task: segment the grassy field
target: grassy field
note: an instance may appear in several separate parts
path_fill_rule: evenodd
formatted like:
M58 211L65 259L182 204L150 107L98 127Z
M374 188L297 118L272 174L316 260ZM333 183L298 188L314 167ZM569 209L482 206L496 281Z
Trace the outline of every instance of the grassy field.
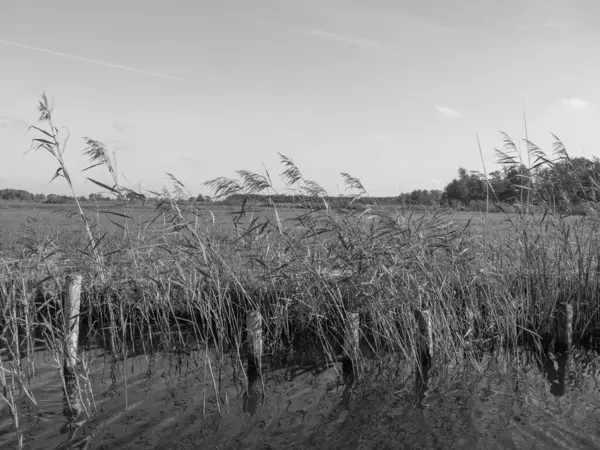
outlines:
M29 230L56 236L67 235L69 240L83 231L77 216L78 212L76 204L64 205L0 200L0 249L10 247L21 237L25 236ZM139 203L127 207L117 203L103 202L99 204L85 203L82 206L101 228L116 231L126 223L157 228L164 227L169 218L167 214L157 209L154 203L143 204ZM262 222L274 219L273 212L270 208L258 207L248 208L244 215L238 218L233 214L241 208L214 204L196 205L187 212L186 218L193 221L210 222L213 227L229 234L235 227L236 220L241 228L257 218ZM498 213L486 215L480 212L452 212L448 219L458 227L472 226L482 228L487 221L487 228L493 233L504 233L512 230L511 220L516 220L517 214L507 215ZM286 229L298 226L297 218L306 213L305 209L285 207L278 209L279 217ZM423 217L427 215L427 211L403 210L399 208L387 208L382 211L393 218ZM125 219L121 214L127 215Z

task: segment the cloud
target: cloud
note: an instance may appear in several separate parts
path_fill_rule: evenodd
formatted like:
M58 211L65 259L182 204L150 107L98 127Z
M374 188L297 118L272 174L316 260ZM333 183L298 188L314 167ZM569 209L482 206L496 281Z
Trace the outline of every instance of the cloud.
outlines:
M430 181L434 184L437 184L438 185L442 183L438 180L433 179Z
M116 64L108 62L75 55L56 51L49 49L27 45L21 43L0 39L0 44L3 44L52 55L65 58L97 65L105 67L143 74L154 77L183 82L195 83L194 81L162 73L148 71L128 66Z
M374 50L383 51L389 49L388 45L382 42L376 40L331 32L319 29L309 28L291 28L292 31L298 32L307 35L318 37L332 41L355 45L364 48Z
M438 112L447 117L454 118L458 118L462 117L462 114L458 111L445 106L439 105L436 104L435 107Z
M585 108L589 106L589 102L583 99L579 98L567 98L561 100L561 104L566 108L573 110L576 110Z

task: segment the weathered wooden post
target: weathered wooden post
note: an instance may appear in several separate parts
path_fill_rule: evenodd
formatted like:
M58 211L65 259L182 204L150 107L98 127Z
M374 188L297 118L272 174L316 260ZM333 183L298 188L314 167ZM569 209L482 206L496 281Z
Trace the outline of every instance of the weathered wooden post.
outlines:
M547 359L544 364L546 373L546 377L550 384L550 392L556 396L563 396L566 392L566 386L572 382L571 376L574 362L572 353L573 337L573 327L574 311L572 302L569 300L558 302L552 312L548 329L549 339L547 354Z
M246 319L246 323L248 347L248 356L247 369L248 387L247 391L243 397L243 410L253 416L261 409L264 397L264 392L262 379L261 364L263 349L262 324L262 317L259 310L248 312Z
M565 352L570 352L572 347L573 319L573 304L568 300L564 302L559 302L553 316L553 322L554 332L558 346L558 350Z
M419 343L419 356L421 365L429 367L432 361L433 345L432 318L430 309L427 308L417 311L417 315L419 331L418 341Z
M352 355L356 353L359 347L360 317L359 312L353 313L348 313L348 324L345 347L348 355Z
M417 337L418 347L418 356L419 362L415 376L415 385L417 401L420 406L428 388L429 371L432 363L433 347L433 340L432 319L431 310L427 308L415 311L418 324L419 333Z
M65 385L64 400L64 413L66 418L71 421L80 413L81 407L77 387L77 383L75 371L77 361L79 330L80 298L82 278L80 275L67 275L63 300L63 325L64 329L63 358L63 373Z
M566 352L565 373L566 383L570 388L574 381L574 356L572 351L573 339L573 324L574 314L573 305L570 300L565 303L566 322L565 326L566 330L566 347L565 354Z
M246 324L249 355L249 358L253 359L255 364L260 368L263 349L262 322L262 317L260 311L252 311L247 314Z
M65 293L63 300L64 347L64 362L63 367L65 373L73 371L77 363L78 342L79 334L80 295L81 291L82 275L68 275L66 278Z
M348 382L350 382L354 379L355 369L353 362L358 356L360 335L360 316L358 312L348 313L344 347L346 355L344 357L342 361L342 368L343 372L346 377Z
M567 301L565 305L565 314L566 318L565 331L566 334L565 339L566 352L571 352L572 348L572 343L573 337L572 339L573 329L573 315L574 317L573 305L571 301Z

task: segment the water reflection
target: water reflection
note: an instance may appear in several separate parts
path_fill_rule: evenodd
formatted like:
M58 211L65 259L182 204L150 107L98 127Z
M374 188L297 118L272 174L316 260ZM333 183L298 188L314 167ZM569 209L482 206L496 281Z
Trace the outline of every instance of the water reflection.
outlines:
M372 360L357 378L349 359L336 364L302 362L306 357L286 361L286 368L269 359L261 366L249 359L245 368L237 357L223 358L202 349L185 355L141 355L117 361L97 355L89 366L92 386L98 408L89 418L76 386L77 378L68 379L64 390L57 388L62 382L60 374L40 361L34 391L40 408L19 408L22 415L21 427L25 434L27 448L217 448L358 448L527 448L537 445L544 448L599 448L600 399L598 393L598 359L586 353L586 360L577 352L565 352L538 362L528 355L487 354L457 367L436 362L417 368L393 358ZM14 441L14 430L5 418L0 423L0 448L9 448Z
M423 404L423 401L426 397L428 393L429 372L431 368L430 360L425 360L422 364L418 364L415 371L415 394L416 402L417 406L423 408L427 406Z
M87 434L80 435L81 428L87 421L91 412L84 407L82 395L85 395L85 387L82 385L85 380L80 381L76 370L69 367L65 364L63 368L63 415L67 422L59 429L59 434L63 435L67 434L67 439L56 447L58 449L88 449L93 439L93 434Z
M264 383L262 377L260 362L257 361L253 356L249 356L246 376L248 380L248 386L243 395L243 411L252 416L256 415L262 407L264 399Z
M570 352L562 352L557 354L551 353L546 359L544 365L544 370L546 375L546 379L550 385L550 392L555 396L564 396L566 392L565 376L566 376L568 361L570 358Z

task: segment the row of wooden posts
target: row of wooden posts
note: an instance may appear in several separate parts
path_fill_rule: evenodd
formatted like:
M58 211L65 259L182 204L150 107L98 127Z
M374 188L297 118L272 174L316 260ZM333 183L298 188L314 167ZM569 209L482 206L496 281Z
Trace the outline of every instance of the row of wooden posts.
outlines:
M261 312L256 310L248 313L246 323L247 337L249 358L260 368L260 363L263 353L263 347L262 326L263 322ZM417 313L419 333L417 337L419 352L419 359L422 365L430 365L432 360L433 346L433 336L431 311L428 309L423 309ZM358 312L353 312L347 314L347 329L345 330L344 349L345 355L343 359L345 363L343 366L345 372L353 372L354 368L351 361L358 354L360 338L360 316ZM282 318L280 309L277 309L274 318L277 324L276 336L280 335L280 328L279 323ZM280 304L277 308L283 308Z
M81 275L68 275L66 279L65 294L63 298L64 351L63 373L65 381L64 406L65 415L72 421L81 411L80 403L76 387L75 369L77 364L79 330L80 296L82 279ZM248 313L246 319L246 326L248 346L248 372L252 371L254 377L260 376L262 371L263 341L263 319L260 311L255 310ZM348 326L345 334L343 366L344 375L353 381L355 369L352 361L358 353L360 337L360 317L358 312L348 313ZM433 337L431 323L431 314L429 310L422 310L418 316L420 352L421 362L425 365L430 365L433 346ZM283 306L278 305L274 317L278 328L277 335L280 335L283 312Z
M67 381L73 379L77 362L79 329L80 297L82 279L81 275L70 275L66 277L65 294L63 298L64 337L65 335L63 372ZM246 319L246 325L249 356L260 372L263 349L263 335L262 330L263 320L260 311L256 310L248 313ZM433 352L433 331L431 310L423 309L417 312L419 353L421 363L427 366L431 365ZM566 302L562 311L565 317L564 322L556 320L551 331L561 343L565 345L567 352L572 348L573 304ZM345 337L344 349L346 356L346 360L351 359L358 354L360 335L360 318L358 312L348 313L348 324ZM279 334L284 311L282 305L277 305L274 318L279 328ZM352 370L352 363L344 365L348 370Z
M69 275L66 277L65 292L63 299L64 349L63 373L66 380L72 380L77 362L79 331L80 297L82 279L81 275ZM246 325L249 356L260 370L263 351L263 335L262 330L263 320L260 311L256 310L247 313ZM431 312L427 309L419 311L418 318L419 332L420 356L423 363L430 363L433 349L433 336L431 322ZM360 318L358 312L348 313L348 324L345 336L344 348L347 359L351 359L358 353L360 336ZM274 317L279 330L275 332L279 335L284 311L283 305L278 305L275 312ZM352 364L344 366L351 370Z

